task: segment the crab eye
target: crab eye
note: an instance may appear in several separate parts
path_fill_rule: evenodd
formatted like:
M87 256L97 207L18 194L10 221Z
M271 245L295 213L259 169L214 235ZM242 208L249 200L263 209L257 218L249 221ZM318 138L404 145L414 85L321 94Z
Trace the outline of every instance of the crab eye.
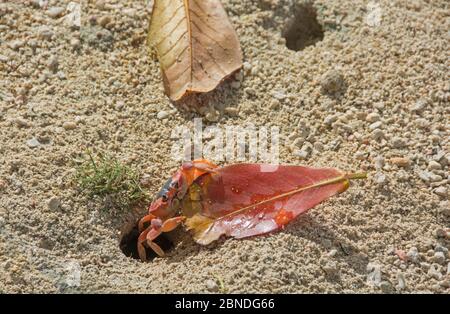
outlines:
M163 194L161 197L163 202L165 202L163 203L167 202L168 198L167 195Z

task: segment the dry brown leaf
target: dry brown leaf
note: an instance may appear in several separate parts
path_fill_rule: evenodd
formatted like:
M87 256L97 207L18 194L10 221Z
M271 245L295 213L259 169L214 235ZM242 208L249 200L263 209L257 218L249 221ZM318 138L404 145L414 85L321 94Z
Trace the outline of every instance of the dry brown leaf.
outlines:
M166 92L173 102L179 100L189 93L197 93L208 92L212 90L227 77L242 67L242 54L237 36L219 0L155 0L149 31L149 43L156 51L159 60Z

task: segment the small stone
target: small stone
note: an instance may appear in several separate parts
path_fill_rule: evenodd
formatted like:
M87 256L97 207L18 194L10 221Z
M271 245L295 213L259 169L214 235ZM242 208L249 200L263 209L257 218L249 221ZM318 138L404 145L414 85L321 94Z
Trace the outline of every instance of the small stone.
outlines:
M14 50L18 50L20 48L24 47L25 43L24 41L20 40L15 40L9 43L9 47Z
M419 263L420 261L420 256L417 248L415 247L411 247L406 254L408 260L414 263Z
M77 126L78 125L74 122L69 121L65 122L64 122L62 126L65 130L74 130Z
M330 125L336 121L337 121L337 118L339 118L335 115L331 115L327 116L324 120L324 122L326 125Z
M226 113L231 116L238 116L239 112L239 109L236 107L227 107L224 109L225 113Z
M395 157L390 159L391 163L397 166L402 167L406 167L410 165L410 159L406 157Z
M167 118L169 116L169 112L162 110L163 111L159 111L157 114L157 118L161 120Z
M66 78L66 76L64 72L62 71L58 71L56 74L57 77L61 80L65 80Z
M435 252L433 257L432 260L434 262L438 264L444 264L445 262L445 258L446 260L444 253L442 252Z
M275 90L277 91L272 92L272 96L276 99L280 101L285 99L286 97L286 95L284 91L280 90Z
M331 94L335 94L335 93L343 91L345 84L344 76L343 75L341 71L337 70L331 70L327 72L321 77L321 78L320 82L322 93Z
M208 291L212 292L216 292L219 291L219 288L217 284L214 280L209 279L209 280L206 281L206 286L208 290Z
M96 1L95 5L97 9L102 10L106 9L105 8L105 1L103 0L99 0L97 1Z
M385 293L391 293L393 289L392 288L392 284L387 281L382 281L379 286L382 292Z
M270 102L269 108L273 110L275 110L279 108L280 106L280 101L277 99L272 99Z
M380 120L380 115L378 113L374 112L371 113L366 116L366 121L370 122L372 123Z
M384 167L385 163L385 159L381 156L377 156L374 160L376 170L377 169L382 169Z
M420 112L424 110L427 105L427 100L423 99L420 99L409 109L413 112Z
M122 101L118 101L114 106L115 109L119 111L123 109L125 107L125 103Z
M48 27L44 25L40 29L39 27L39 31L38 35L40 39L44 40L51 41L54 35L54 32Z
M369 273L367 276L367 281L368 285L372 286L376 286L376 287L380 286L381 280L381 266L376 264L370 263L367 266L367 270Z
M57 72L59 66L59 62L57 56L52 56L49 60L47 64L47 67L53 72Z
M440 170L442 167L440 163L436 161L433 160L429 162L428 167L429 170Z
M298 150L295 154L301 159L307 159L309 155L309 152L307 151L302 150Z
M374 178L375 182L379 185L384 185L386 183L386 179L387 179L385 175L381 172L377 172L374 176Z
M327 255L330 257L333 257L337 255L338 251L335 249L333 249L329 251Z
M448 249L445 247L439 244L437 244L434 249L435 252L441 252L445 255L449 254L448 253Z
M112 20L111 16L107 15L103 16L98 20L99 25L103 27L107 27L105 26L108 25Z
M61 204L61 200L59 198L55 197L51 198L48 204L49 209L54 211L58 209L59 209L59 208Z
M35 138L33 138L27 141L27 145L31 148L35 148L41 145L41 143Z
M372 131L371 135L373 139L378 140L383 139L385 136L384 132L380 129L376 129Z
M445 198L449 195L448 194L447 188L443 187L445 186L441 186L437 188L432 191L439 196Z
M19 127L21 127L26 128L30 126L29 122L26 120L22 118L16 118L14 121L15 124Z
M449 231L442 228L439 228L435 230L435 236L438 238L449 238Z
M428 270L427 274L433 278L437 279L435 280L440 280L442 278L442 274L438 271L434 265L431 265L429 269Z
M399 137L394 137L392 140L392 146L395 148L402 148L406 146L406 141L403 139Z
M64 12L66 10L62 7L52 7L47 11L47 15L51 17L52 18L57 18L61 16Z
M369 129L372 130L378 129L382 126L382 122L380 121L376 121L378 122L375 122L369 125Z
M81 44L80 40L76 38L72 38L70 41L70 46L71 46L73 50L77 50L80 49L81 45Z
M403 273L399 272L397 275L398 284L397 287L398 290L402 290L406 288L406 281L405 277Z
M336 262L334 261L328 261L322 268L328 276L337 276L339 272L339 269Z

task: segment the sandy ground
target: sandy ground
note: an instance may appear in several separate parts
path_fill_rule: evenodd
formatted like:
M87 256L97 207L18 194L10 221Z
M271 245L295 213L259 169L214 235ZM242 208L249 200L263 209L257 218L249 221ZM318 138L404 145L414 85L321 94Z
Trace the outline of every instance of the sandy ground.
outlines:
M197 100L208 108L202 113L188 113L173 106L164 94L157 60L151 59L144 43L150 9L145 1L83 1L81 29L71 28L59 7L66 8L69 1L49 1L47 10L36 1L15 1L0 2L0 292L83 292L237 292L312 293L337 292L341 293L418 292L448 293L450 285L449 234L449 99L449 4L446 0L412 1L313 1L319 28L310 12L299 10L295 25L307 24L318 40L301 39L290 46L312 44L299 51L289 50L282 33L295 16L290 0L223 0L224 5L240 38L245 60L244 70L212 94ZM172 144L171 131L177 125L192 126L193 117L205 117L204 124L278 126L283 137L280 153L281 163L337 167L343 170L369 171L369 180L354 183L348 191L321 204L278 233L244 240L227 239L207 247L200 247L181 229L170 235L175 247L167 256L145 263L125 256L119 248L120 230L131 218L130 213L104 210L103 200L87 198L70 183L74 168L73 159L88 148L109 152L150 177L149 190L154 194L178 165L168 152ZM294 29L288 37L299 36Z

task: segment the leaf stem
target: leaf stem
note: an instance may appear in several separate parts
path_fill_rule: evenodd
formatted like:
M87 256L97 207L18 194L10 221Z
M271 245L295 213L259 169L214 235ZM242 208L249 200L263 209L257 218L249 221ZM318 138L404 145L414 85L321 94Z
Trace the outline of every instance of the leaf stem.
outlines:
M345 175L345 178L350 180L353 179L366 179L367 177L367 173L363 172L365 173L350 173Z

